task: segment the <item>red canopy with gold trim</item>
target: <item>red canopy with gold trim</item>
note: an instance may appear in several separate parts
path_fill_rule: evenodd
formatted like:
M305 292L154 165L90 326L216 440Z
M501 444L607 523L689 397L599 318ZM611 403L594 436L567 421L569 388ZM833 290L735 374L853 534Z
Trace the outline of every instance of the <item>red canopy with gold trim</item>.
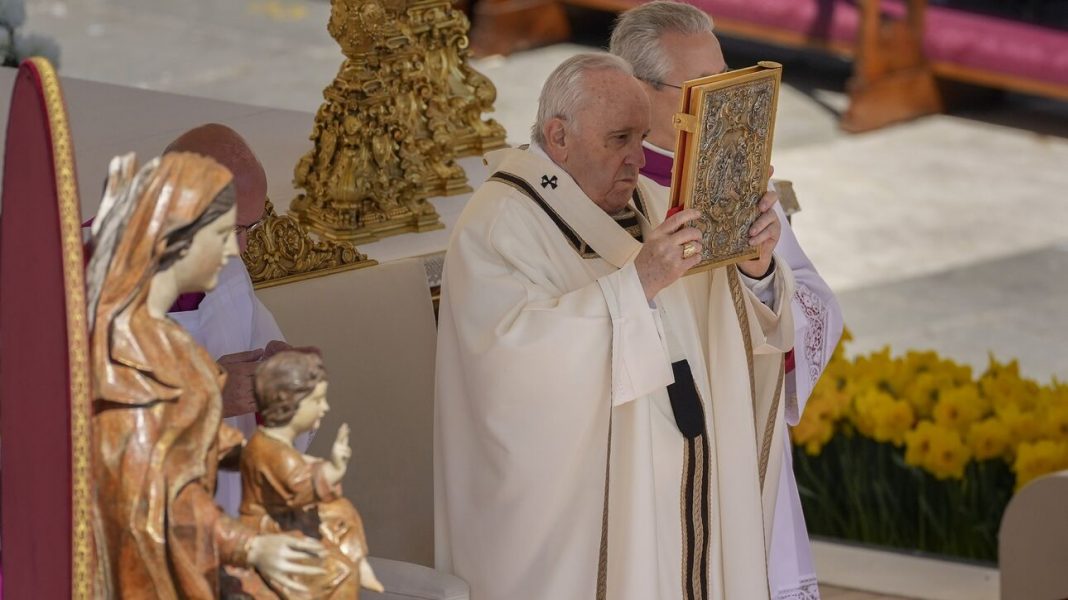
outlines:
M90 598L91 560L89 453L89 370L80 215L70 132L59 82L49 62L33 58L20 67L12 93L5 149L0 227L0 489L0 539L2 543L3 592L6 598Z

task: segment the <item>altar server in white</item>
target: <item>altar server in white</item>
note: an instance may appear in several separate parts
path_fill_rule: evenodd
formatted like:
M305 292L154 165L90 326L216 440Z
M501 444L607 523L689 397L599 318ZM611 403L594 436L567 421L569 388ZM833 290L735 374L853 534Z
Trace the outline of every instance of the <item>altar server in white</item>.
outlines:
M762 256L740 267L763 280L765 303L743 282L736 265L679 279L697 260L699 232L686 225L697 213L685 210L655 227L651 207L667 204L637 178L643 162L641 142L649 128L649 102L625 61L606 54L582 54L562 63L542 89L532 148L502 150L487 156L492 175L468 203L455 228L446 254L437 354L435 430L436 561L439 568L457 574L471 584L472 600L533 600L593 598L619 600L768 599L767 550L777 488L783 430L783 353L793 345L792 276L772 255L780 230L771 193L760 202L763 213L750 233Z
M672 115L680 106L681 82L726 71L727 67L709 16L691 5L666 1L655 1L626 12L619 19L611 39L611 52L629 61L650 98L652 110L651 132L645 143L646 164L642 171L648 185L660 187L666 194L674 159L675 132L672 125ZM788 425L797 425L807 399L840 338L843 326L842 314L835 296L801 248L780 206L775 204L783 232L775 253L787 264L795 279L796 289L791 299L795 330L795 347L788 361L786 418ZM809 541L792 466L792 455L788 435L782 439L783 462L772 539L770 581L773 598L816 600L819 594Z

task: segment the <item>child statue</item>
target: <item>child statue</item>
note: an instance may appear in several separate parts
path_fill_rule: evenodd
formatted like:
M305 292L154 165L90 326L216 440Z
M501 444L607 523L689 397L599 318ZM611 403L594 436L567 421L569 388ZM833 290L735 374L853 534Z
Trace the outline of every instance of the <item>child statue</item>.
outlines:
M328 411L326 375L321 358L313 353L286 351L269 358L256 370L254 393L263 424L249 441L241 456L242 500L240 511L242 522L264 534L292 533L319 540L325 549L322 560L317 563L326 573L295 577L308 590L306 594L287 591L286 598L323 598L357 600L361 587L381 592L383 588L367 561L367 546L361 518L352 503L341 495L340 483L346 471L351 454L347 424L342 424L333 445L330 461L304 455L294 448L293 441L301 433L318 428L322 416Z

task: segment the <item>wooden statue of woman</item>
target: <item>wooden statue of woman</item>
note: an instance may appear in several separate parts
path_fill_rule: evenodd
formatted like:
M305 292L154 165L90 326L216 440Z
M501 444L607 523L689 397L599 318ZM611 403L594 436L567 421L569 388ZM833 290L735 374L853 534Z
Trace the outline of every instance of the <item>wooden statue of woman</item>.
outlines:
M93 225L92 257L87 270L93 412L93 473L96 486L94 525L98 568L96 590L99 597L141 599L210 599L220 597L220 566L230 566L257 598L274 598L256 572L297 591L306 589L292 577L323 572L316 563L323 550L319 541L284 535L264 535L227 516L213 501L219 461L236 458L243 441L240 433L222 423L221 389L225 375L208 354L166 312L180 293L212 290L222 265L237 252L234 230L235 196L229 171L212 160L195 154L171 153L152 161L138 172L132 155L113 159L102 205Z

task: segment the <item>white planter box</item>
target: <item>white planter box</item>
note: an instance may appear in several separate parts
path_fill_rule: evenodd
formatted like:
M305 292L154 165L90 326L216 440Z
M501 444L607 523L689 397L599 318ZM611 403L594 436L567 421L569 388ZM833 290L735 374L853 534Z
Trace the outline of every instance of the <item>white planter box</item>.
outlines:
M847 544L813 540L812 545L817 578L821 583L860 590L926 600L998 600L1000 596L1000 578L998 569L945 560L935 559Z

